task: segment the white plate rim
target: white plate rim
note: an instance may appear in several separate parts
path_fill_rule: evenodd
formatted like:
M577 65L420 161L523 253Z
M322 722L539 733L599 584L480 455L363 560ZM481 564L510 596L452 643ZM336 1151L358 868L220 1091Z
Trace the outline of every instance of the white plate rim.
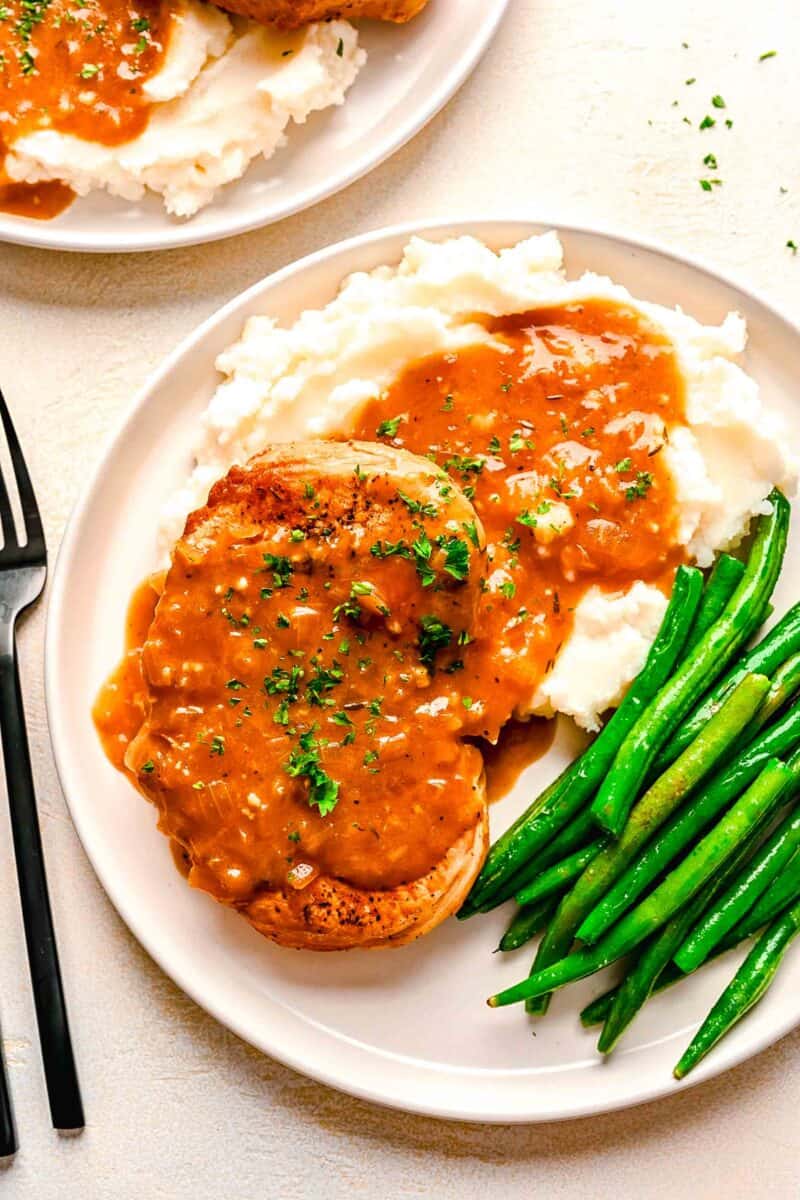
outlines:
M525 215L411 221L366 232L323 248L279 269L231 299L182 340L145 382L107 441L100 459L86 481L65 528L49 590L45 645L45 696L54 760L69 812L79 838L100 883L126 925L155 962L196 1004L243 1040L301 1074L356 1097L387 1107L438 1118L492 1124L547 1123L616 1111L679 1093L716 1077L767 1049L800 1025L800 1008L742 1043L725 1041L684 1080L677 1082L667 1075L637 1088L636 1093L616 1098L610 1103L586 1103L521 1112L517 1109L468 1109L426 1101L423 1095L394 1094L390 1083L381 1087L364 1086L345 1071L323 1068L302 1053L255 1034L248 1024L204 995L196 981L164 960L154 936L141 923L93 848L92 830L70 798L71 767L67 740L62 734L58 704L59 682L58 634L67 583L82 522L107 468L108 460L154 389L168 377L184 355L196 349L215 328L258 295L319 264L388 242L417 235L438 237L471 234L481 237L481 229L513 228L518 238L520 227L528 227L531 234L546 231L609 239L631 249L649 252L706 275L723 286L736 290L800 340L800 326L753 288L728 273L718 271L699 256L673 250L658 240L630 236L605 226L550 221ZM451 1068L455 1074L494 1074L470 1068Z
M339 172L299 193L294 199L264 218L225 219L225 214L209 227L194 227L191 220L165 228L163 234L139 235L133 238L111 233L62 230L48 221L16 220L0 212L0 241L35 248L87 253L134 253L164 250L204 244L243 234L274 224L308 209L350 186L384 162L415 137L448 103L472 73L489 47L505 14L510 0L491 0L491 6L462 55L448 66L442 75L439 85L423 104L410 110L408 119L397 122L393 135L378 143L376 149L367 149Z

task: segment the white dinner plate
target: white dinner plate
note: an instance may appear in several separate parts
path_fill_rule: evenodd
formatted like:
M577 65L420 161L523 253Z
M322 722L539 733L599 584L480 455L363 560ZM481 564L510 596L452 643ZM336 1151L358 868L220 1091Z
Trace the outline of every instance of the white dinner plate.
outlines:
M0 212L0 241L69 251L116 252L155 250L202 243L253 230L309 207L357 180L401 147L432 119L467 78L486 49L504 13L509 0L432 0L423 12L406 25L361 21L359 42L369 56L342 106L313 114L303 126L289 124L288 143L269 160L254 160L241 179L220 190L212 203L189 220L168 216L159 197L152 194L134 204L98 191L78 199L57 218L43 222Z
M410 234L420 232L438 239L471 232L497 249L550 226L509 220L398 228L366 235L322 251L278 272L229 303L183 343L142 391L83 494L66 533L50 596L46 673L51 732L60 776L78 833L106 891L129 927L165 971L204 1008L250 1043L304 1073L361 1097L413 1111L465 1119L504 1122L559 1119L613 1109L678 1091L670 1070L734 968L735 956L728 956L650 1002L608 1062L597 1057L594 1036L578 1024L578 1009L603 986L596 978L562 991L545 1019L531 1025L518 1006L490 1011L484 998L521 977L529 966L529 951L492 956L508 914L502 911L461 923L451 919L429 936L401 950L320 955L281 949L261 938L240 918L187 886L173 865L167 842L155 829L155 812L105 760L89 712L98 687L121 653L126 605L134 586L155 565L154 531L160 506L187 474L195 424L216 386L215 356L239 336L245 317L264 312L290 323L304 308L325 305L347 273L397 261ZM797 422L796 382L800 375L800 332L762 300L709 270L660 248L592 230L561 228L568 272L604 272L644 299L684 307L703 322L719 322L730 308L742 312L751 332L744 365L759 380L767 400ZM764 1002L691 1074L690 1083L700 1082L761 1050L800 1022L800 954L788 960ZM513 792L491 811L495 835L560 768L578 744L577 733L564 721L553 748L519 780ZM779 614L797 597L800 578L800 537L796 526L775 601Z

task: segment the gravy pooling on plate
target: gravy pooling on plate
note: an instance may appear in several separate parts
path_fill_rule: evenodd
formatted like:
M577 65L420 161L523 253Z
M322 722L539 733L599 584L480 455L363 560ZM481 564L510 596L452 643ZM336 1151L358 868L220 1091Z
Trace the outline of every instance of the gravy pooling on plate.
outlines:
M462 686L473 698L482 722L478 732L493 741L516 707L525 709L571 631L575 607L591 586L623 591L639 579L667 590L686 550L678 546L674 480L660 454L670 424L684 422L684 384L671 343L634 308L599 299L493 320L486 325L506 350L483 344L434 356L410 365L395 383L361 412L354 435L362 439L376 436L430 458L457 480L473 501L487 536L487 558L475 639L465 650Z
M132 139L145 129L152 105L141 88L161 68L176 7L175 0L15 0L2 0L0 26L0 210L30 217L49 218L66 208L75 194L61 182L27 184L11 182L3 171L5 144L27 133L47 128L106 145L119 145Z

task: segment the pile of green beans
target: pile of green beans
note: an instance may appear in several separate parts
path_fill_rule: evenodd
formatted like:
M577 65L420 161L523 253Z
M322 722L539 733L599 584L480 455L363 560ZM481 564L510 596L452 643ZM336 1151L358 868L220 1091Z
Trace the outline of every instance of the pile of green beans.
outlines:
M527 1012L545 1012L552 991L625 958L630 962L623 981L588 1005L580 1015L584 1025L603 1024L598 1049L608 1054L648 998L765 928L758 942L698 1032L674 1072L681 1079L765 991L800 924L800 608L797 603L752 650L741 653L771 609L770 598L782 566L788 532L789 504L779 491L771 493L771 513L759 520L746 564L721 554L705 585L693 568L679 568L665 617L647 661L622 704L589 748L542 794L494 846L460 916L486 911L513 897L519 906L497 949L514 951L545 930L529 977L489 998L491 1008L524 1001Z

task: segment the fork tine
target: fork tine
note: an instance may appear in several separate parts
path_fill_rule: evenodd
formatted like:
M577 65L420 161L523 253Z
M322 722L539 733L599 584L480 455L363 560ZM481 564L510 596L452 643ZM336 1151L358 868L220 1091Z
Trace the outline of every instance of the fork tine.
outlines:
M17 538L12 509L8 492L2 472L0 470L0 525L2 529L5 550L17 548Z
M14 470L25 524L28 546L38 542L44 543L44 532L32 484L6 401L0 388L0 416L4 429ZM7 506L12 536L14 531L13 520L6 486L1 474L2 488L0 492L0 514L4 533L6 537L6 545L10 545L6 517Z

